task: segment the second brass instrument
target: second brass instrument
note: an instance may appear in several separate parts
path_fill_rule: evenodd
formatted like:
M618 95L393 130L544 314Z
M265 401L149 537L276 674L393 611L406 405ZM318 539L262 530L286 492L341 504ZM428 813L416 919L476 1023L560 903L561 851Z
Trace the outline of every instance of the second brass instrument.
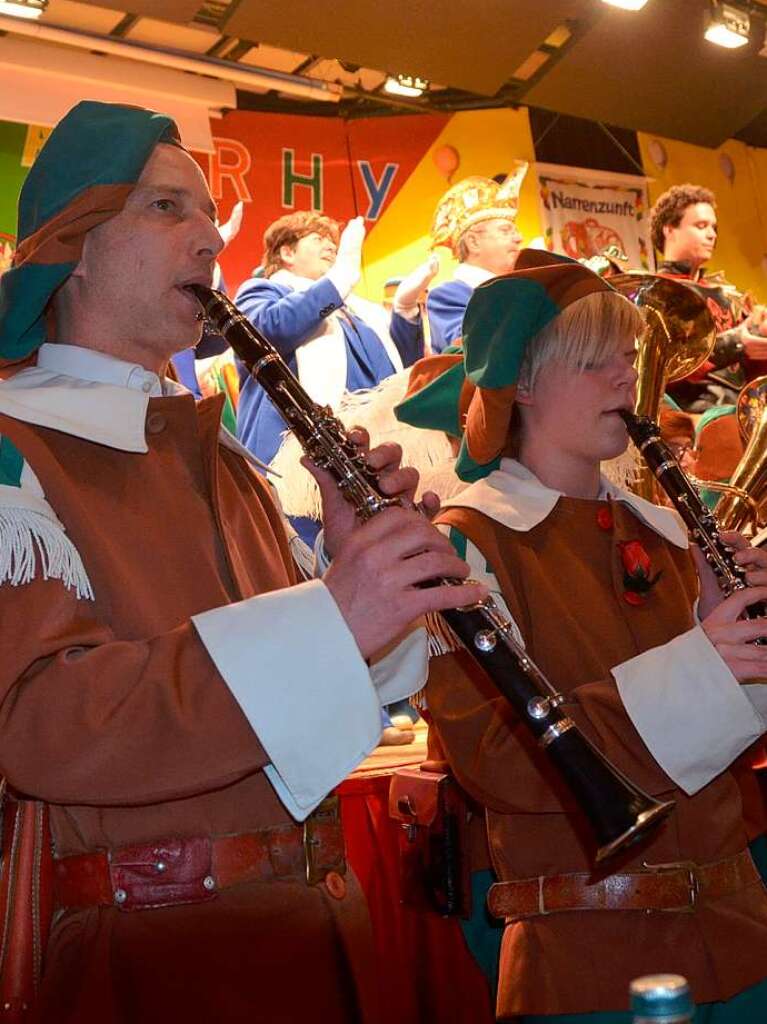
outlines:
M556 766L593 828L598 846L595 859L600 862L648 833L671 811L673 802L658 802L629 781L585 736L561 707L563 699L513 636L513 625L490 598L478 605L439 613L514 709ZM333 474L344 497L352 504L359 519L367 520L396 502L381 493L376 476L329 407L316 405L269 341L260 334L225 295L197 284L187 288L198 298L208 317L272 400L312 461ZM425 585L461 586L461 579L439 579Z
M714 320L703 299L692 289L681 282L650 274L628 273L610 278L610 284L641 310L646 324L638 340L636 413L657 423L662 399L668 383L689 375L704 362L712 350L717 337ZM641 468L637 483L632 489L647 500L655 500L654 478L649 470Z
M715 508L715 515L722 528L741 531L751 523L755 533L764 523L764 505L767 498L767 461L765 454L767 443L767 377L763 376L750 381L739 393L737 405L737 414L741 435L746 445L744 453L727 485L714 485L712 489L719 487L724 491Z

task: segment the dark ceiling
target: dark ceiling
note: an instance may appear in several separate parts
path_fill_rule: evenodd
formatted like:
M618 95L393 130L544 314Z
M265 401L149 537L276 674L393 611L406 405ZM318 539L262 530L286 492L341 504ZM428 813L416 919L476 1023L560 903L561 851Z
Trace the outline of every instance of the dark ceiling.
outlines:
M536 106L715 147L751 123L767 106L767 58L757 55L765 40L764 18L753 15L750 45L739 50L726 50L703 39L703 8L701 0L675 0L662 4L651 0L643 10L630 16L626 12L608 8L563 58L526 93L526 100Z
M44 20L56 22L57 11L108 8L126 15L109 33L131 40L131 33L152 22L155 45L184 48L174 37L192 29L209 31L211 43L200 55L342 84L345 90L341 104L330 104L292 97L275 88L238 94L244 108L359 116L405 109L451 111L491 106L525 105L636 131L640 130L715 148L731 136L753 145L767 146L767 44L764 37L767 0L730 0L751 13L750 45L730 52L703 40L703 19L710 0L649 0L641 12L622 11L594 0L386 0L199 0L52 0ZM394 99L382 90L386 73L418 74L433 83L419 100Z

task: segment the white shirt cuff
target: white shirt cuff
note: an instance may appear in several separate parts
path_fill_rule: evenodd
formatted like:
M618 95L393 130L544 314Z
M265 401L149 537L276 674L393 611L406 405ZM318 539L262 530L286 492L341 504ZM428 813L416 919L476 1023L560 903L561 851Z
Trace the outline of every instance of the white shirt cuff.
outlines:
M413 695L425 686L428 673L428 635L425 627L417 627L407 634L398 645L378 661L370 666L370 675L381 705L385 706Z
M342 301L345 301L359 279L359 272L345 266L337 263L325 274L325 278L331 282L339 294Z
M330 592L321 581L315 580L201 613L191 620L220 674L229 687L272 763L264 770L282 802L294 818L302 821L339 782L376 746L380 735L380 705L368 668Z
M763 733L767 724L708 639L701 627L697 626L668 643L651 649L619 665L612 670L621 699L633 723L652 755L667 775L689 795L693 795L724 770Z

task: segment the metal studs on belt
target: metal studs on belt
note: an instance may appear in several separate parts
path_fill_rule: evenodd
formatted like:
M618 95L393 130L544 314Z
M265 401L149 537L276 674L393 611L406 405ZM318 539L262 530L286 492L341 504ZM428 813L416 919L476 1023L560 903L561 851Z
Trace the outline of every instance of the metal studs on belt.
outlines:
M329 895L338 900L345 898L347 888L345 880L338 872L331 871L325 877L324 882Z

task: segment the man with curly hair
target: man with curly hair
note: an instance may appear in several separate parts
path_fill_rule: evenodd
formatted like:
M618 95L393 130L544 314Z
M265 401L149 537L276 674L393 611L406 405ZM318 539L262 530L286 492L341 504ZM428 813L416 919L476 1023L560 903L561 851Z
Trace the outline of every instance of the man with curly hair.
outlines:
M709 274L705 267L715 249L718 228L715 194L707 188L691 184L683 184L669 189L659 197L650 214L652 243L662 254L658 272L690 285L705 300L717 326L717 341L709 361L687 378L671 387L673 395L684 407L697 412L733 398L732 388L736 389L752 378L767 372L767 310L736 289L720 272ZM708 373L733 367L722 384L731 386L707 385Z

